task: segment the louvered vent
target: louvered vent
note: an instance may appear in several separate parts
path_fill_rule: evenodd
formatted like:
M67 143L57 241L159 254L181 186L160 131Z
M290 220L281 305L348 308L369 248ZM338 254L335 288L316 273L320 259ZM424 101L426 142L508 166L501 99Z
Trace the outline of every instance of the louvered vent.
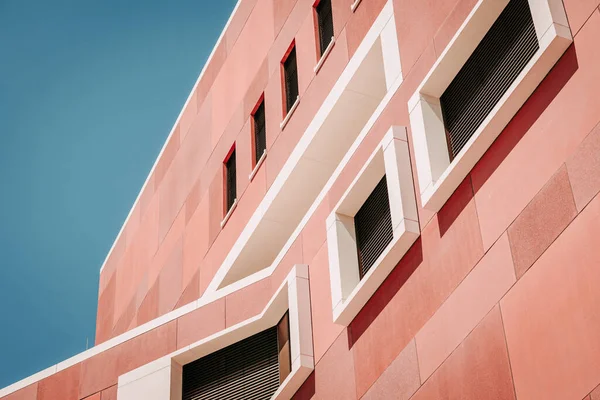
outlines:
M265 114L264 101L262 101L260 105L257 109L253 116L254 122L254 129L255 151L255 163L258 163L263 154L266 147L266 131Z
M318 19L319 35L320 43L320 53L322 56L329 45L334 34L332 12L331 0L321 0L318 4L316 8L317 15Z
M296 100L299 94L298 89L298 79L297 68L296 51L294 46L288 56L284 62L284 75L285 79L286 99L286 111L289 112Z
M367 199L355 216L354 220L356 232L359 264L359 271L361 279L369 270L393 238L393 233L387 186L386 177L384 176Z
M275 326L184 366L183 371L183 400L269 400L280 385L278 353L278 327Z
M231 208L237 196L236 191L236 154L234 149L226 162L226 189L227 211Z
M539 45L528 0L511 0L441 97L440 101L447 135L449 152L452 159L457 155L502 97L539 48Z

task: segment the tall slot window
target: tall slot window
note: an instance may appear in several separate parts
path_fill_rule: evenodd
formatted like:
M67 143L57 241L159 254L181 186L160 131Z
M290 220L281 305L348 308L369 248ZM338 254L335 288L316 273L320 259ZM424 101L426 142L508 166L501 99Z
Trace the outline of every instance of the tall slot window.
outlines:
M236 152L234 148L225 162L226 176L226 212L230 210L233 205L235 201L237 196L236 189Z
M393 231L386 178L385 174L354 217L358 255L359 269L359 274L361 279L366 275L369 270L388 245L393 240Z
M459 153L539 49L539 44L528 0L510 0L505 8L464 65L440 98L440 102L445 126L450 157L452 159Z
M287 57L283 63L284 74L285 88L286 112L289 112L299 96L298 83L297 63L295 45L294 45L291 50Z
M334 33L331 0L320 0L315 8L316 10L318 25L320 48L320 55L322 56L325 52L330 43Z
M271 398L291 370L290 360L289 329L288 314L286 313L279 324L185 365L183 369L182 396L183 400L244 400L248 399L267 400Z
M265 111L264 100L261 100L260 104L257 108L253 115L254 142L255 154L255 164L257 164L263 155L266 149L266 128Z

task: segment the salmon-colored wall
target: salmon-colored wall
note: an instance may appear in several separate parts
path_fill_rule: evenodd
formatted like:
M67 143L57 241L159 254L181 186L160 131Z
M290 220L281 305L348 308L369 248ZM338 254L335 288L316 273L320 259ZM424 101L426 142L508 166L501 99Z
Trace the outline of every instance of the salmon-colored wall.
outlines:
M315 370L296 395L296 399L571 399L600 400L600 329L600 268L600 195L600 8L600 0L563 0L575 41L438 214L419 208L421 236L347 329L332 322L325 219L391 125L404 125L410 128L407 101L477 1L473 0L393 1L404 81L388 105L272 275L8 396L7 399L115 399L117 376L259 313L295 263L309 264ZM337 44L317 76L312 70L317 61L312 0L243 0L134 210L101 275L97 335L99 343L199 298L356 48L385 4L384 0L364 0L352 14L349 0L332 0ZM282 119L280 61L293 39L297 45L301 103L282 134L278 126ZM268 157L251 183L247 179L252 167L250 113L264 90L266 108ZM239 205L222 231L222 161L235 140L237 153Z

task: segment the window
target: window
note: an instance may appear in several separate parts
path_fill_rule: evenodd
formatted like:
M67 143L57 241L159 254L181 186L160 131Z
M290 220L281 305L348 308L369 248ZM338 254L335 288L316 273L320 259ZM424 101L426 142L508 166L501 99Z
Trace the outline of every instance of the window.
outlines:
M440 98L441 109L447 134L449 154L451 160L457 155L535 54L539 48L539 43L537 38L532 16L527 0L511 0Z
M255 165L258 164L266 149L266 128L265 113L264 100L262 100L253 115L254 142L255 156Z
M119 376L118 400L158 399L187 400L231 399L236 400L286 400L291 399L314 370L314 359L311 314L311 300L307 265L299 264L293 266L287 276L259 314L220 330L207 337L199 333L195 342ZM209 305L205 302L183 312L186 314Z
M499 135L573 41L562 0L480 0L449 43L408 102L413 143L422 206L437 213Z
M332 39L334 35L332 12L331 0L320 0L314 9L316 9L318 25L319 36L320 50L320 55L323 56Z
M358 255L359 273L361 279L363 278L393 238L393 231L386 179L385 174L356 214L354 220L356 235Z
M225 162L226 176L226 212L230 211L236 200L236 157L235 148L233 148L229 156Z
M289 113L294 105L297 99L299 94L298 85L298 80L297 65L295 45L293 45L292 49L283 63L284 74L285 88L286 113Z
M291 370L290 357L288 313L286 313L279 324L183 366L183 400L236 399L270 399Z
M359 172L326 221L333 319L336 324L348 325L382 283L419 236L420 232L408 145L405 128L393 126Z

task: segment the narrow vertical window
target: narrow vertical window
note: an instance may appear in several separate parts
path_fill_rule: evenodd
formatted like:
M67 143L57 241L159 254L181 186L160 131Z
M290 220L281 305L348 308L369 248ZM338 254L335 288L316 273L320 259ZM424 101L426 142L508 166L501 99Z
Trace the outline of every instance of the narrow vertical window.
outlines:
M298 97L299 93L298 86L298 80L297 65L295 45L294 45L291 50L289 54L283 63L285 86L286 112L289 112L296 101Z
M334 34L331 0L320 0L316 7L315 6L317 15L319 36L320 48L320 54L322 57L326 50L329 45Z
M225 162L226 176L226 211L229 211L233 205L236 199L237 194L236 191L236 158L235 147Z
M264 100L262 100L260 104L256 110L253 115L254 142L255 152L255 164L257 164L264 153L266 149L266 128L265 113Z
M385 174L354 217L358 253L359 269L359 274L361 279L366 275L369 270L388 245L393 240L393 231L391 217L391 212L389 203L386 177Z

